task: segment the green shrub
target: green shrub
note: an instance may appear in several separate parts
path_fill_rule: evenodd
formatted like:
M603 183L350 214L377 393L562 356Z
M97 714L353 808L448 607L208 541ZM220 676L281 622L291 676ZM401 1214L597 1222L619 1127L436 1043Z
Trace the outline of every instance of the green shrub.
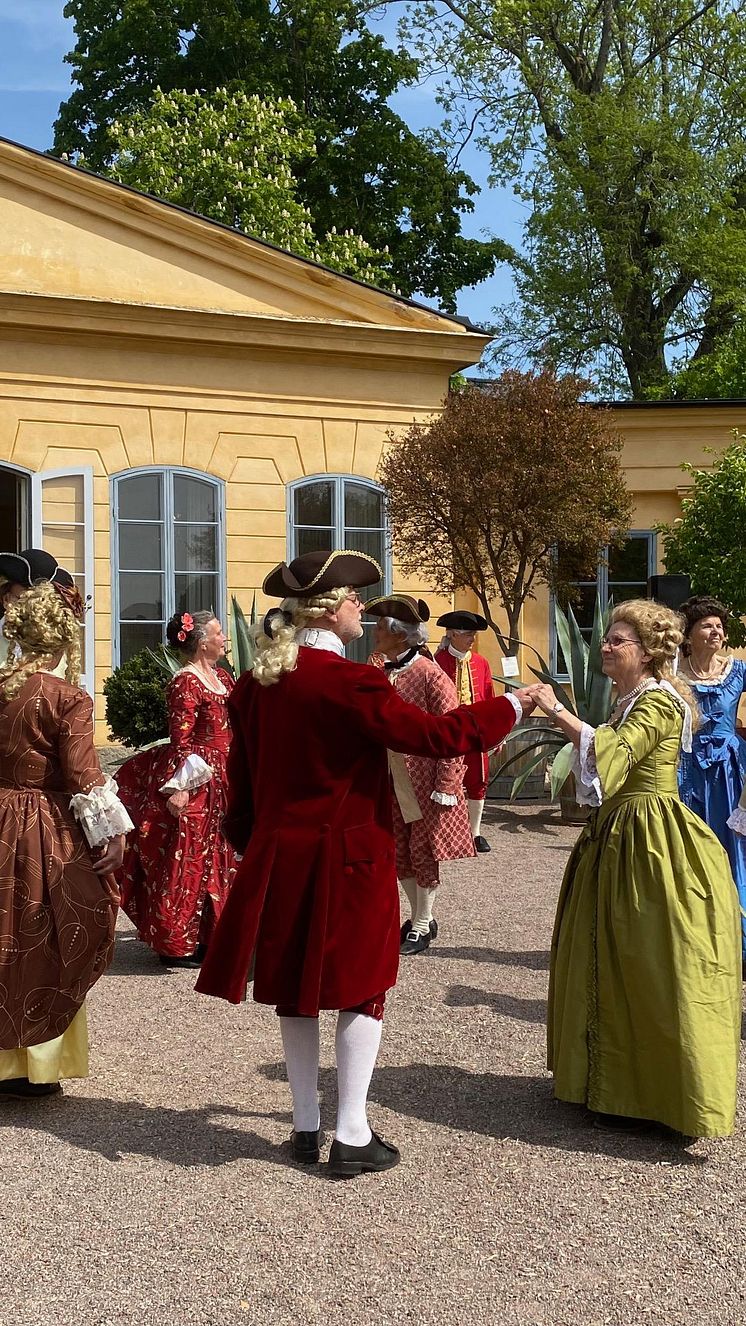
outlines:
M140 748L168 736L168 720L165 693L168 677L162 666L149 649L143 649L119 667L105 680L103 688L106 702L106 718L114 740L129 748Z

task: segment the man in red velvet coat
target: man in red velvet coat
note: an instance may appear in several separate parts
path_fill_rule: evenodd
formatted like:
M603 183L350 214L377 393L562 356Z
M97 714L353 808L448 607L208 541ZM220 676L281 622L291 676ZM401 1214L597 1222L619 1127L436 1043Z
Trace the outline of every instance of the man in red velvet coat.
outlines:
M472 651L477 633L488 629L488 621L481 615L467 611L458 610L443 614L436 623L446 628L446 638L434 657L436 661L454 683L460 704L470 704L494 697L494 691L490 666L484 657ZM464 783L475 850L483 854L492 849L480 831L488 780L488 756L486 752L473 751L466 756L466 770Z
M252 968L255 1001L277 1005L293 1102L292 1156L299 1162L317 1163L321 1138L318 1102L319 1009L340 1009L336 1037L338 1104L336 1135L329 1157L330 1173L344 1177L396 1165L400 1153L369 1130L366 1107L368 1088L378 1050L386 991L395 984L399 957L399 907L386 749L439 759L497 745L534 702L523 692L434 717L403 701L379 670L345 660L344 645L362 634L362 605L355 589L380 580L381 568L367 555L338 551L309 553L272 571L263 591L284 601L265 618L253 670L241 678L228 701L234 736L228 766L227 836L243 857L204 962L196 989L238 1003L244 996Z

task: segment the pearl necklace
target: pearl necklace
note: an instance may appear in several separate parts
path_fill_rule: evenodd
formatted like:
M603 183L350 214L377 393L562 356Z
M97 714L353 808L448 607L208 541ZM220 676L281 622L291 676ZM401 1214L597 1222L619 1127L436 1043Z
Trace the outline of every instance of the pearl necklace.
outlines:
M617 700L614 709L622 708L626 703L634 698L650 685L652 678L647 678L642 681L628 693Z
M727 660L719 659L719 667L717 672L703 673L695 668L690 656L686 661L686 668L695 679L703 681L713 681L719 678L723 672L725 668Z

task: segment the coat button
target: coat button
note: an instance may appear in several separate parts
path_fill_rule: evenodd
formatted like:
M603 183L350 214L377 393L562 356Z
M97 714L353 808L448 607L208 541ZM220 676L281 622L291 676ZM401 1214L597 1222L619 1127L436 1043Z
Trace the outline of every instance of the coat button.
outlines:
M353 873L353 867L348 865L344 867L344 874L349 875Z

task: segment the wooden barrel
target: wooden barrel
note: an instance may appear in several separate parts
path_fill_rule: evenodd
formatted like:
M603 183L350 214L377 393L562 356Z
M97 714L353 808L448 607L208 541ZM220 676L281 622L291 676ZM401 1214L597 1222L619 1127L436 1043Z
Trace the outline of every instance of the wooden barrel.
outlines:
M514 737L503 745L502 749L491 754L489 761L489 781L486 798L498 801L510 801L514 780L523 772L535 753L530 750L537 738L531 727L537 725L546 725L546 718L542 715L524 720ZM516 798L520 802L533 802L550 800L547 784L547 760L542 760L529 777ZM500 773L504 764L518 756L505 774Z

